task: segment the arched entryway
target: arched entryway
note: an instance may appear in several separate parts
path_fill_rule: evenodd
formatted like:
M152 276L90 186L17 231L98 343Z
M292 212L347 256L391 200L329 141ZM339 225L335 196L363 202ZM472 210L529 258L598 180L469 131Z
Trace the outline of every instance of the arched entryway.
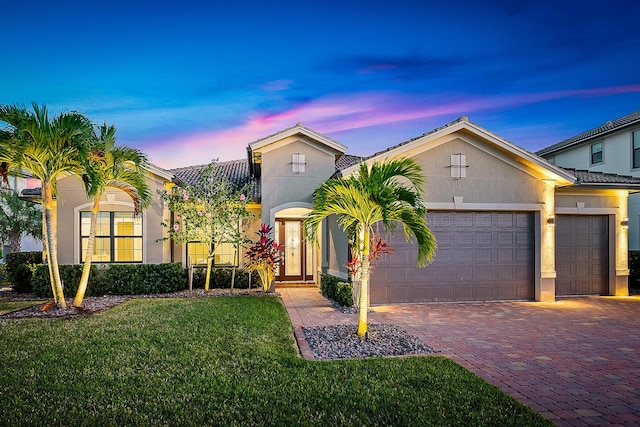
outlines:
M311 210L307 207L296 206L285 208L275 212L274 225L274 239L282 246L281 253L281 259L276 278L276 284L283 284L314 283L315 250L314 245L307 241L304 234L304 229L303 225L304 215Z

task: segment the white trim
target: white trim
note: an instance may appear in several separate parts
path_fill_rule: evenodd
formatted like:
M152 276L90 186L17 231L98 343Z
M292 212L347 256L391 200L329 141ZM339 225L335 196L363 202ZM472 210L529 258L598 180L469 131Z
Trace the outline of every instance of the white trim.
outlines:
M531 174L527 169L536 171L547 179L557 180L556 186L576 183L576 177L567 171L549 163L545 160L503 139L481 127L465 120L462 120L417 138L414 140L381 153L364 161L369 165L378 161L405 156L412 152L424 152L451 141L455 138L458 138L522 170ZM354 165L343 170L343 176L347 176L357 171L360 165ZM487 143L482 144L465 137L464 133L460 132L464 130ZM522 163L516 159L523 159Z
M568 214L591 215L614 215L618 212L618 208L608 207L610 208L599 208L561 207L556 207L555 212L557 214Z
M542 211L544 207L544 203L524 203L520 204L516 203L467 203L463 202L461 197L455 197L453 202L428 202L424 204L427 210L449 210L484 211Z
M249 143L249 146L252 151L265 151L260 149L283 139L300 134L308 137L332 149L341 153L345 153L348 148L340 143L307 128L301 125L297 125L293 127L282 131L266 138Z
M276 214L281 211L290 208L306 208L312 211L313 207L313 204L306 202L288 202L271 208L269 214L269 220L268 224L275 225Z
M74 264L80 264L80 225L79 216L80 212L91 211L84 208L92 208L94 202L89 202L84 204L74 207L73 216L73 260ZM143 256L142 263L147 263L147 243L148 229L146 213L144 211L141 213L143 222ZM134 204L130 202L120 201L112 201L114 202L105 203L105 205L113 205L126 206L132 209L134 208ZM105 210L102 205L99 212L111 212L111 210Z

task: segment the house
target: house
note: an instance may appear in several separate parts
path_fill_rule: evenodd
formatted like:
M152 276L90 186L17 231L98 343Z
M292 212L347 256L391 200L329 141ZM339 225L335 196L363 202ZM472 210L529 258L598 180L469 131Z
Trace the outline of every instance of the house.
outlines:
M347 278L348 239L331 217L322 226L318 246L306 242L302 225L303 218L312 208L314 190L331 176L347 176L355 172L360 161L373 162L396 157L410 157L421 165L426 181L424 191L429 225L438 239L439 248L433 263L428 268L416 268L416 247L405 241L402 232L381 234L396 251L385 255L376 267L371 284L371 304L415 302L521 300L552 301L559 295L627 295L627 202L630 193L640 190L640 179L612 174L564 169L511 143L463 117L444 126L365 158L349 155L346 146L300 124L248 144L246 159L221 163L217 166L234 182L253 184L251 208L257 217L249 232L250 237L261 221L273 225L276 239L283 245L283 255L277 278L277 285L308 283L317 285L321 273ZM157 241L164 235L160 221L171 219L160 199L139 218L132 217L133 205L115 188L103 200L98 262L182 262L186 265L200 258L198 244L180 245ZM58 184L58 242L60 263L77 263L81 261L86 217L91 205L73 178L66 178ZM202 165L166 171L151 166L147 175L154 189L162 189L174 182L191 182ZM223 266L238 262L223 245L216 255L216 263Z
M566 168L575 169L579 175L581 170L596 173L610 173L635 177L640 177L640 111L637 111L614 120L609 120L602 125L540 150L536 154L544 158L551 163ZM640 250L640 194L631 194L628 201L629 243L629 250Z
M1 175L0 178L0 191L9 191L20 192L32 186L37 185L34 179L30 177L17 176ZM23 234L21 238L20 247L20 251L24 252L33 251L43 251L43 242L35 239L29 235ZM4 262L6 255L10 253L10 248L9 241L2 241L0 238L0 262ZM0 209L3 209L7 207L0 205Z

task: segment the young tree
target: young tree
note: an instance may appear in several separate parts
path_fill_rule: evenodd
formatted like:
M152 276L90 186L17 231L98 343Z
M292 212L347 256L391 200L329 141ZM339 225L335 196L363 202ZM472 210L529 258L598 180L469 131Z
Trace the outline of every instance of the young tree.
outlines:
M170 190L160 192L160 196L167 204L169 210L176 214L173 223L162 222L162 226L166 228L171 239L184 243L197 242L208 244L207 267L205 285L205 290L209 291L211 269L216 248L223 242L241 242L241 232L239 228L243 218L247 218L250 214L247 208L249 199L246 195L249 189L247 185L239 189L222 173L215 167L217 163L213 162L202 170L197 184L174 187Z
M435 238L428 227L425 218L426 210L421 196L423 181L420 166L410 159L404 158L371 164L361 163L358 172L346 178L328 180L314 193L314 206L305 219L305 228L308 238L312 241L317 241L318 230L324 218L336 213L340 226L354 238L357 247L362 247L361 256L361 272L358 335L364 337L368 330L370 259L370 237L375 223L381 221L386 229L393 229L398 223L402 224L407 241L415 237L418 247L417 265L424 266L434 257L437 246Z
M95 239L97 221L101 198L107 188L116 188L125 192L134 201L134 211L136 215L150 203L151 195L149 187L145 179L145 167L148 163L145 155L139 150L122 145L116 145L116 126L103 124L99 129L99 133L91 144L88 158L90 171L99 173L100 180L93 182L87 190L93 201L89 236L85 253L85 259L81 278L73 304L75 306L81 306L86 292L92 262L93 250Z
M61 307L66 307L63 289L58 266L57 241L55 237L54 212L54 199L56 195L56 186L58 178L70 174L82 177L88 182L94 183L101 178L85 165L88 153L88 145L94 135L92 123L83 115L76 112L62 113L52 119L49 117L47 108L33 103L33 113L21 106L13 105L0 105L0 121L6 122L6 128L0 134L0 162L6 162L9 169L26 170L42 181L42 201L45 219L47 258L53 277L54 296Z
M0 190L0 241L4 240L8 240L11 253L20 251L22 235L26 234L38 240L42 240L42 212L36 204L27 202L20 199L18 193L12 190Z

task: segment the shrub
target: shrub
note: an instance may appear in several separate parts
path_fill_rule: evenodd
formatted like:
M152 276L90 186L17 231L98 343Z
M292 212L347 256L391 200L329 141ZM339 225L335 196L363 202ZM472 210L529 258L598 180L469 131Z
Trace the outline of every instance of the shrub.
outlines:
M64 292L66 297L71 297L76 293L82 272L83 265L59 265L59 270ZM53 298L50 280L48 265L44 264L41 264L36 266L33 272L32 283L32 290L36 295L44 297ZM93 266L92 267L89 279L90 283L95 276L95 270Z
M322 294L327 298L331 299L342 306L350 307L353 306L353 286L349 283L343 281L339 277L328 275L321 275L321 285L320 289Z
M629 281L629 288L633 288L636 289L640 288L640 251L636 250L637 251L628 251L628 265L630 270Z
M164 264L113 264L109 265L93 264L90 273L86 296L151 294L172 292L185 289L187 285L187 277L180 263L166 263ZM72 297L76 293L82 270L83 265L60 265L61 277L65 285L65 297ZM37 295L45 297L52 297L47 265L40 265L35 271L33 281L33 290Z
M32 252L18 252L6 254L6 269L7 279L12 285L17 292L31 292L32 285L31 282L31 276L24 268L20 268L20 271L17 271L20 265L26 266L32 264L42 264L42 253L38 251L34 251Z
M228 267L212 267L211 273L210 288L230 288L231 286L232 268ZM236 268L234 286L234 288L241 289L247 289L249 286L249 273L245 270ZM200 288L204 288L206 271L206 268L196 268L194 270L192 286L195 289ZM254 272L252 275L251 287L256 288L260 286L259 276Z
M0 285L6 282L8 282L6 270L6 264L2 263L0 263Z

